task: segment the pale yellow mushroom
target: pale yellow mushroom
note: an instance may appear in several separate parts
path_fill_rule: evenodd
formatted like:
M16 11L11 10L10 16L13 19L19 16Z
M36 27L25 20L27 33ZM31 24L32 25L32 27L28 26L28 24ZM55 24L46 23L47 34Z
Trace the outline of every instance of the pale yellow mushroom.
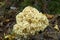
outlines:
M19 35L24 35L22 36L31 35L29 34L35 35L35 33L41 31L39 30L43 31L44 31L44 30L49 24L49 22L46 16L44 15L36 9L30 6L26 6L28 7L24 8L24 10L18 14L16 16L16 23L13 27L13 32Z

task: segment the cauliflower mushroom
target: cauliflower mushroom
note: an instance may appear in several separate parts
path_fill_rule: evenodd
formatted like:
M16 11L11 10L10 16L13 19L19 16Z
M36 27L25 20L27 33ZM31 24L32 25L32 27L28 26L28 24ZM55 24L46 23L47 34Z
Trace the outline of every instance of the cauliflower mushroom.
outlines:
M46 16L40 12L36 9L30 6L26 6L28 7L25 7L23 11L16 15L16 23L13 27L13 32L19 35L25 36L30 35L30 34L35 35L35 33L41 31L39 30L43 31L44 31L44 30L49 24L49 22Z

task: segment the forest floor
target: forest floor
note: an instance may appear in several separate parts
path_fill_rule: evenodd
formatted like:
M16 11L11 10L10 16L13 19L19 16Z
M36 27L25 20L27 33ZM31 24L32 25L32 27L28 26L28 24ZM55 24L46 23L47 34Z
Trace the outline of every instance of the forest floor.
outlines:
M48 27L42 32L39 32L39 34L29 38L32 38L29 40L60 40L60 14L45 14L49 20L49 24L50 23ZM17 10L13 10L5 11L2 10L4 9L0 10L0 40L3 40L4 38L4 34L9 34L11 30L13 27L13 26L16 22L15 16L17 15Z

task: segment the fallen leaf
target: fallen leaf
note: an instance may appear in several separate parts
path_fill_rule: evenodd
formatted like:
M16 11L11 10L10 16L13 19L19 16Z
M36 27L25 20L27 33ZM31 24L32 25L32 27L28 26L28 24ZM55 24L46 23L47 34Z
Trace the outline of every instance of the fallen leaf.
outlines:
M54 28L58 30L59 30L58 25L54 25L56 26Z
M9 19L4 20L7 22L8 22L11 20Z
M52 19L54 16L55 15L49 14L43 14L46 15L48 19Z

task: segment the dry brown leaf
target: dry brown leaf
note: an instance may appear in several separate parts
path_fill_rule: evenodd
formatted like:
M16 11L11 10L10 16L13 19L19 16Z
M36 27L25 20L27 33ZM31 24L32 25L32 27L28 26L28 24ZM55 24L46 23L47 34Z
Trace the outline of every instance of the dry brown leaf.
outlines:
M9 19L4 20L7 22L8 22L11 20Z
M52 19L54 16L55 15L47 14L43 14L46 15L48 19Z

